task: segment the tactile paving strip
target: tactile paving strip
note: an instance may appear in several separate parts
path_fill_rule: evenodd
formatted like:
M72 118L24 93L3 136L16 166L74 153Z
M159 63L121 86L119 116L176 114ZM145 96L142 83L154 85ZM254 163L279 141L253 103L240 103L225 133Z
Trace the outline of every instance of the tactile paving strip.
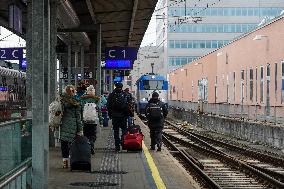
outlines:
M108 137L107 144L106 148L104 152L105 153L103 158L102 159L100 169L98 172L104 173L102 174L98 174L96 181L96 183L108 183L115 184L111 186L116 186L110 188L121 188L121 183L123 171L121 170L120 153L115 153L114 150L114 140L112 132L111 131ZM107 173L112 173L110 174L105 174ZM111 185L107 185L105 186L109 186Z

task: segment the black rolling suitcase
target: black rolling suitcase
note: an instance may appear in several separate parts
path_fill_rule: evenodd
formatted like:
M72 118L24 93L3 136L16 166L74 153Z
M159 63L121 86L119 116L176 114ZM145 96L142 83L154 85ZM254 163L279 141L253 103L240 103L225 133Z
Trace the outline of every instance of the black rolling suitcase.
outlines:
M70 163L71 171L74 170L82 170L91 171L91 146L87 137L83 136L76 136L74 140L71 144L70 149Z

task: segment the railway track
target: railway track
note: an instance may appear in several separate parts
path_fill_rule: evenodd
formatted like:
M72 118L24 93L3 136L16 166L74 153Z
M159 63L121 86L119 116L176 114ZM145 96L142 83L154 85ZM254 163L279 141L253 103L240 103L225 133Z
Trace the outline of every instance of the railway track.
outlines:
M192 132L178 126L168 121L163 134L163 136L165 141L173 151L179 154L195 171L199 175L200 175L210 188L284 188L283 163L284 160L280 158L247 149L231 144Z

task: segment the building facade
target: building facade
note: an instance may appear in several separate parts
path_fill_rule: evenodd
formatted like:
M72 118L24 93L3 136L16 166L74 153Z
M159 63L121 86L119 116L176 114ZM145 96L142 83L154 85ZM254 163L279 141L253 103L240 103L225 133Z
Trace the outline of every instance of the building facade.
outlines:
M165 75L169 72L188 63L190 63L197 58L202 56L214 50L223 46L242 34L247 32L257 27L264 18L270 18L280 14L284 7L284 0L231 0L221 1L217 0L197 1L182 1L160 0L156 8L157 28L157 46L160 57L158 61Z
M211 104L222 104L243 105L265 107L284 107L284 34L284 16L281 16L246 34L235 40L229 44L210 53L196 60L191 64L185 65L179 69L177 69L169 74L170 82L170 100L175 100L195 102L201 100ZM284 111L280 114L284 117Z

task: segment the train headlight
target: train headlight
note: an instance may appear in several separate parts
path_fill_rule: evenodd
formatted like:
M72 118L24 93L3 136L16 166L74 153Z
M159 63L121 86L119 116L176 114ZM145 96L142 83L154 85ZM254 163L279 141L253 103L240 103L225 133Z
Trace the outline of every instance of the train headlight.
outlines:
M145 103L146 99L147 98L142 98L142 102L143 100Z

